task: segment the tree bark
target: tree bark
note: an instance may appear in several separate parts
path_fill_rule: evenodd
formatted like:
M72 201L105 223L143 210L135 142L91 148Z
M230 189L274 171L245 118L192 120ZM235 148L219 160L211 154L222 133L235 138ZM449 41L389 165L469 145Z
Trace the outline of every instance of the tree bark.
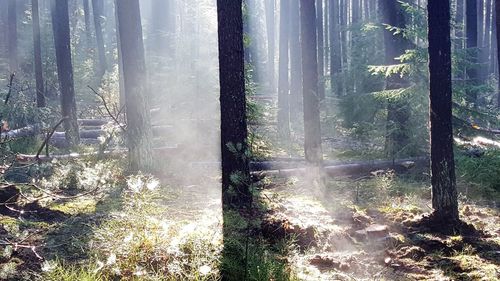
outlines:
M62 116L68 118L63 122L63 126L66 133L66 138L71 147L79 144L79 139L77 117L77 111L74 86L72 60L71 55L70 30L69 25L68 2L67 0L55 0L52 4L52 22L53 26L56 55L58 78L60 87Z
M324 32L323 19L323 0L316 0L316 21L317 43L317 49L318 49L317 53L318 57L317 61L318 65L318 94L321 99L325 99L324 70L324 37L323 30Z
M18 48L17 19L17 9L16 0L8 0L8 43L9 65L9 71L14 74L18 69Z
M266 23L267 43L267 54L268 72L269 86L271 90L271 93L275 93L276 88L275 77L275 33L276 28L275 25L275 0L265 0Z
M106 53L104 44L103 29L102 25L103 11L103 0L92 0L93 17L95 29L96 39L98 54L98 64L97 75L99 79L102 79L107 69Z
M83 0L84 19L85 29L85 36L86 34L87 43L88 45L91 41L92 35L91 35L90 16L90 9L89 0Z
M466 70L469 86L477 86L478 82L478 71L477 67L478 59L478 31L477 8L477 4L476 0L466 0L466 46L468 54L469 61L469 65ZM477 89L469 89L472 87L468 87L467 94L468 100L476 105L477 101Z
M320 165L322 161L321 136L320 117L320 98L318 88L318 68L317 57L316 18L316 13L314 1L306 0L300 0L301 35L303 82L303 90L304 130L305 134L304 139L304 145L305 157L308 162L314 165Z
M301 115L302 109L302 65L301 58L300 35L300 9L299 0L290 0L290 71L290 122L293 124L297 124Z
M342 84L339 75L341 72L342 67L341 52L341 46L339 26L340 24L339 18L340 20L339 0L330 0L329 10L330 16L330 36L330 49L331 47L330 56L330 79L332 91L337 95L341 95L342 91Z
M428 35L429 45L430 100L430 127L431 149L431 171L432 193L432 205L434 209L434 217L441 221L454 223L459 221L458 204L455 175L455 169L453 149L452 106L451 60L450 21L450 4L449 0L428 0L428 21L429 31Z
M497 60L497 67L500 68L500 15L500 0L495 0L495 18L496 30L496 34ZM500 78L498 81L498 86L497 103L497 107L500 108Z
M123 68L124 85L126 109L127 125L127 143L129 151L129 168L133 171L150 171L153 169L152 136L149 97L147 90L147 76L144 49L142 28L139 3L139 0L117 0L116 6L119 24L119 31Z
M245 87L243 34L242 0L217 0L219 52L220 103L221 115L221 136L223 204L226 208L234 206L240 207L247 206L252 203L252 196L249 186L250 182L249 160L246 156L248 152Z
M290 32L289 28L290 24L290 10L289 1L280 1L280 27L279 50L279 71L278 94L278 133L281 140L287 143L290 139L290 135L289 94L289 53L289 36Z
M42 64L41 51L40 25L39 12L39 5L38 0L32 0L32 25L33 33L34 55L34 66L35 70L36 90L36 95L37 107L45 107L46 105L44 91L44 85Z

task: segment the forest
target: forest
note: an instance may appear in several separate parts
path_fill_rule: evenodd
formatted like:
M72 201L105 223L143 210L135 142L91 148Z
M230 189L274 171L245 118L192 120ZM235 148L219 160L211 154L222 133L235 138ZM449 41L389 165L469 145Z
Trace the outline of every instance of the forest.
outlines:
M282 281L321 280L500 280L500 15L500 0L0 0L0 280L96 281L129 280L171 281L176 280Z

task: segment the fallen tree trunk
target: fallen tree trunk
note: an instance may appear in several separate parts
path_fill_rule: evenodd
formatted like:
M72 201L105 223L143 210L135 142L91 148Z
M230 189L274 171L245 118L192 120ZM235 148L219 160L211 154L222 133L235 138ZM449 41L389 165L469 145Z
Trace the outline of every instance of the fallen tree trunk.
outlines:
M475 131L482 132L495 135L500 135L500 129L494 129L484 128L474 124L472 124L469 122L460 118L453 116L453 122L456 124L466 128L466 129Z
M12 130L6 132L2 132L1 134L1 138L4 139L12 139L19 138L23 137L34 136L40 133L41 133L41 129L39 125L32 125L18 129Z

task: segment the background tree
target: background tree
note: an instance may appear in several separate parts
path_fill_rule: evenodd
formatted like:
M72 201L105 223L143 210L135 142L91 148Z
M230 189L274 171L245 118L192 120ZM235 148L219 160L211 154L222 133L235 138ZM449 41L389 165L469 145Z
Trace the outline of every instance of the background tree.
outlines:
M219 49L219 69L220 91L221 126L222 177L223 203L227 208L232 205L241 206L246 206L253 200L248 185L250 179L247 140L246 106L245 87L243 33L242 0L217 0L217 6Z
M42 67L41 48L40 30L39 9L38 0L31 0L32 8L32 19L33 37L34 51L33 49L34 57L34 61L36 84L36 98L38 107L45 107L46 103L45 101L44 88L43 71Z
M275 0L265 0L266 25L267 39L267 52L268 50L267 56L269 84L272 93L274 93L276 89L275 80L275 29L276 31L275 22Z
M317 53L318 57L317 61L318 67L318 94L322 100L325 96L324 73L324 58L325 54L324 41L324 33L323 10L323 0L316 0L316 21L317 43Z
M18 45L17 22L17 0L8 0L8 43L9 65L9 71L13 73L17 71L18 67Z
M306 0L301 0L300 5L302 59L303 85L304 136L304 145L305 157L308 162L313 164L318 165L322 162L321 135L320 116L320 97L318 89L318 75L317 52L316 13L314 1Z
M129 169L133 171L151 171L153 167L152 138L152 133L149 100L147 83L148 84L145 59L140 9L138 0L118 0L116 4L122 58L127 127L127 143L129 151Z
M478 84L478 70L477 66L478 60L478 16L477 5L478 5L476 0L466 0L466 43L468 62L468 66L466 69L467 77L469 86L467 88L467 96L470 102L476 104L477 100L477 90L475 86L479 85Z
M431 150L431 171L432 193L432 204L434 211L433 215L435 219L439 221L453 224L459 221L458 204L455 174L455 168L453 148L452 103L451 62L450 17L450 4L449 0L428 0L428 21L429 31L428 35L429 45L430 102L430 128Z
M278 104L278 133L280 140L287 143L290 139L290 125L289 102L289 46L290 6L290 1L280 1L280 9L279 54L279 59Z
M54 0L52 8L52 19L57 66L57 70L60 89L62 116L66 118L63 124L65 131L66 140L70 146L74 146L78 145L80 141L77 117L77 110L75 96L71 50L70 29L69 25L68 4L68 0Z
M342 70L341 51L340 30L339 32L340 18L339 0L330 0L329 9L329 13L330 23L329 27L330 51L330 81L332 92L338 95L342 93L342 84L339 78L339 74Z
M106 53L104 42L102 21L104 16L103 9L104 4L102 0L92 0L92 4L93 16L95 31L96 40L98 55L98 60L97 77L101 80L107 70Z
M297 124L297 122L301 116L302 108L302 64L301 57L300 34L300 9L299 0L290 0L290 72L290 112L290 122L293 124Z
M494 6L495 8L495 19L496 33L497 53L497 57L498 63L497 67L500 67L500 33L499 35L500 29L500 0L495 0ZM500 108L500 78L499 81L497 97L497 107Z
M406 97L392 97L387 100L386 151L390 157L394 158L398 154L402 152L409 141L409 130L407 126L409 115L409 105ZM410 43L401 33L395 35L393 31L386 28L384 31L385 65L394 65L401 62L396 59L404 54L405 50L409 49ZM399 1L395 0L383 0L379 2L383 13L383 23L391 27L403 29L406 27L406 22L404 12ZM405 88L409 86L409 82L398 73L392 73L386 80L385 90L392 90Z

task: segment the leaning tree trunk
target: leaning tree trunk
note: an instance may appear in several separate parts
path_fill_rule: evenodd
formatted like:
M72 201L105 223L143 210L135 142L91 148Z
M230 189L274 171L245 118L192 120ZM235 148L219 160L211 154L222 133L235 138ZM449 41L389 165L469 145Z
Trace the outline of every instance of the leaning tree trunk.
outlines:
M252 201L252 196L249 187L250 175L249 166L247 139L246 105L245 88L244 61L243 30L242 7L242 0L217 0L219 52L220 97L221 119L221 139L223 204L225 208L248 206Z
M149 101L149 97L147 91L147 76L144 49L142 28L139 3L139 0L117 0L116 4L122 58L127 126L127 143L129 151L129 168L133 171L151 171L153 167L152 138L152 133Z
M34 51L34 62L36 85L36 93L37 107L45 107L46 105L44 91L44 85L42 64L41 51L40 27L39 12L39 6L38 0L32 0L32 22Z
M92 4L94 24L95 28L96 39L98 54L98 66L97 75L99 79L102 79L106 71L107 67L106 57L105 50L103 32L102 22L103 12L103 0L92 0Z
M17 23L17 9L16 0L8 0L8 44L9 66L9 70L12 74L18 70L18 49Z
M61 102L62 116L66 118L63 124L66 134L66 140L70 146L74 146L78 145L80 140L77 118L77 109L76 105L72 63L71 52L70 29L69 25L68 2L67 0L56 0L53 2L52 13L52 20L56 55L57 69L61 95Z
M455 177L455 169L453 149L452 108L451 56L450 25L450 4L449 0L428 0L428 21L429 31L428 35L429 47L430 98L430 127L431 149L431 171L432 193L432 205L434 209L434 217L439 221L455 223L459 221L458 204Z
M290 126L289 103L289 30L290 23L289 19L290 11L289 1L281 1L280 12L280 22L279 55L279 71L278 94L278 133L281 141L288 143L290 139Z
M318 90L318 75L316 25L316 13L314 1L306 0L301 0L300 5L302 58L303 80L303 89L304 133L304 145L305 157L308 162L315 165L320 165L322 161L321 136L320 119L320 96Z
M386 138L386 153L392 158L397 158L398 154L403 153L404 148L409 141L409 130L408 126L409 114L409 102L404 96L397 99L388 99L387 103ZM385 29L384 32L385 60L387 65L392 65L400 63L396 58L404 54L406 49L410 46L410 42L400 34L396 35L391 31ZM383 0L379 2L383 13L383 20L385 24L399 28L405 28L406 24L405 15L400 3L396 0ZM386 78L386 90L393 90L407 87L409 85L408 81L399 74L393 74Z

